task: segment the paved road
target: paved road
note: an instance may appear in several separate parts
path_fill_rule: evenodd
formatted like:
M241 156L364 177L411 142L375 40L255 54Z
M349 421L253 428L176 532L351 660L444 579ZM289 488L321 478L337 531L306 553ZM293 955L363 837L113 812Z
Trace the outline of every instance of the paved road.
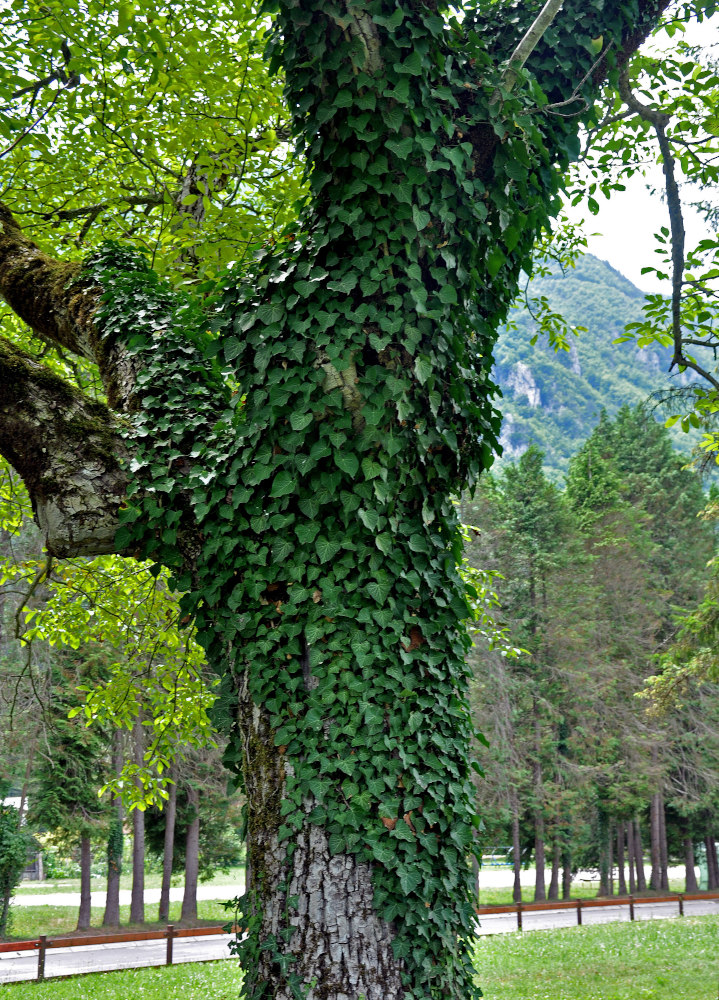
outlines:
M50 949L46 953L45 974L47 978L72 974L132 968L164 964L166 955L166 940L144 941ZM232 935L177 938L173 943L173 964L224 959L231 957L227 946ZM0 953L0 983L34 979L37 975L38 958L37 951Z

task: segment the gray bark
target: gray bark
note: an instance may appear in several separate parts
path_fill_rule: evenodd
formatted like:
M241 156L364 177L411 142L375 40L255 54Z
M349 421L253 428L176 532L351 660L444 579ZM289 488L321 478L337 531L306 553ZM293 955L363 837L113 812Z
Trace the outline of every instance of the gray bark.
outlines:
M90 927L91 911L91 870L92 864L91 843L89 835L83 835L80 841L81 854L80 863L81 872L80 877L80 903L77 926L77 930L85 930Z
M716 843L713 834L705 836L705 841L708 875L708 890L714 890L719 888L719 866L717 862L717 858Z
M695 862L693 841L691 836L686 836L684 840L685 866L685 892L698 892L698 886L695 869Z
M658 804L659 836L660 860L660 888L665 891L669 890L668 871L668 849L666 828L665 807L663 796L660 794Z
M175 770L174 765L170 771L171 783L169 789L169 797L164 807L165 815L165 829L163 859L163 870L158 917L159 922L167 922L169 918L170 892L173 863L176 813L177 787L175 777Z
M629 890L630 894L634 894L636 890L635 870L636 858L635 848L634 825L633 820L629 820L626 824L627 838L627 852L629 875Z
M197 892L199 861L199 837L200 827L199 796L197 788L191 785L188 788L188 801L193 811L193 817L186 834L185 849L185 881L181 915L181 921L197 921Z
M552 866L550 883L548 891L548 900L557 900L559 897L559 873L561 861L561 846L559 836L555 834L553 845Z
M659 811L660 807L660 797L659 793L655 793L651 798L650 811L650 841L651 867L650 885L653 890L657 891L661 889L661 849L660 845L661 837L661 823Z

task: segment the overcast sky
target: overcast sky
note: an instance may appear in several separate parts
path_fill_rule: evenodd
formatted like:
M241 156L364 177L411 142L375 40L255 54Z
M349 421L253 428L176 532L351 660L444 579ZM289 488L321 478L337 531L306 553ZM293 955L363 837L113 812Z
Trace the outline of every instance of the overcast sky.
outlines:
M592 217L585 208L579 207L572 212L572 219L584 218L590 253L607 261L644 291L669 291L668 283L660 283L653 275L641 275L641 268L650 264L660 265L661 258L653 252L657 246L653 234L660 226L669 224L667 209L659 194L650 194L645 180L636 176L627 183L627 191L614 193L610 202L599 195L600 213ZM689 25L684 37L691 44L709 45L719 43L719 15L701 24ZM684 218L688 245L695 243L705 235L706 227L698 215L685 207ZM656 166L651 182L661 188L663 181L662 167ZM673 43L667 39L667 46Z

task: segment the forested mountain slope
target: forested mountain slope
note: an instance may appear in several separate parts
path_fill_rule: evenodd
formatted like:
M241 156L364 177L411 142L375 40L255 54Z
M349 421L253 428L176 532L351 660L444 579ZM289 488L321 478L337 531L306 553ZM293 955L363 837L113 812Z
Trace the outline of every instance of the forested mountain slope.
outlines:
M685 380L683 376L668 377L670 351L655 347L640 349L633 343L613 344L627 322L640 319L644 294L606 262L589 255L579 260L576 269L532 282L531 293L546 296L553 309L561 313L571 324L586 327L588 331L573 339L571 350L555 352L542 337L533 346L530 342L537 328L528 310L519 309L512 313L512 323L517 328L504 330L497 345L495 375L504 395L498 404L505 418L501 437L505 461L516 459L533 442L545 452L545 469L553 479L563 479L569 459L591 432L603 407L612 417L622 404L634 405L656 391ZM694 440L677 429L672 433L675 445L687 452Z

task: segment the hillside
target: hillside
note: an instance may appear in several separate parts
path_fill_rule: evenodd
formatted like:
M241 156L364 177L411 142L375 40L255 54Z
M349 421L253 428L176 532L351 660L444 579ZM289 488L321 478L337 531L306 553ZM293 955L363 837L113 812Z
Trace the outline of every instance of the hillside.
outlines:
M536 328L529 313L518 310L512 315L518 329L503 331L497 345L495 375L504 395L498 404L504 416L502 436L503 461L515 459L533 442L546 452L547 471L560 482L567 470L569 458L589 435L603 407L612 416L621 405L637 403L656 391L677 383L667 375L671 351L657 347L638 349L634 343L613 344L626 323L640 318L644 294L605 262L589 255L579 261L575 270L534 281L533 293L546 295L553 309L563 314L570 323L586 327L588 332L575 339L570 352L554 352L542 338L533 346L530 342ZM676 430L673 436L677 447L687 452L695 439Z

